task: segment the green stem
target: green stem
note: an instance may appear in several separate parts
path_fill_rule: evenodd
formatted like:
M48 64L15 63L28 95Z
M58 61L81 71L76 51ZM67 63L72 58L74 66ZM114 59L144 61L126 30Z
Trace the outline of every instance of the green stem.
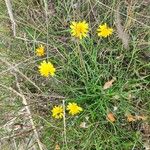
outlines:
M87 72L85 64L83 58L82 53L80 48L79 41L77 41L77 48L79 56L80 61L80 65L83 70L84 68L85 74L86 72L87 79L88 81L88 72Z

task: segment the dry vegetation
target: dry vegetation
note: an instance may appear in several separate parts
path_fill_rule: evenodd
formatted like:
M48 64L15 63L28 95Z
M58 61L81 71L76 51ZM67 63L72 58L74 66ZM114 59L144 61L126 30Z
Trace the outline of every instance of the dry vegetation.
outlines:
M126 0L122 1L114 0L107 1L101 0L14 0L9 5L9 0L0 0L0 101L0 149L3 150L60 150L141 150L143 149L150 150L150 98L150 10L150 4L148 0ZM68 102L75 102L81 105L84 111L75 117L69 116L66 112L63 119L57 120L52 117L51 110L55 105L61 104L64 108ZM78 21L85 20L89 23L90 29L89 36L80 42L71 37L69 30L70 22L74 20ZM46 59L51 60L56 67L56 77L43 78L38 71L38 66L41 61ZM114 31L113 35L106 39L99 38L95 32L99 24L105 22L113 27ZM40 44L44 45L46 52L46 56L40 58L36 56L35 50Z

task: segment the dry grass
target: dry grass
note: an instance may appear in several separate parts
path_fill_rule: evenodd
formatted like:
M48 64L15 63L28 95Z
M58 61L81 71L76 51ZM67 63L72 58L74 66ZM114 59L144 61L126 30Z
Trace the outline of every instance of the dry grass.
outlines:
M150 74L149 51L149 32L150 26L148 6L145 1L139 2L138 0L124 3L120 1L113 0L108 2L96 0L70 1L66 0L62 1L57 0L45 1L31 0L25 1L13 0L13 12L8 0L6 0L7 4L7 8L4 2L0 0L0 17L2 20L0 24L0 33L1 39L0 50L0 77L1 82L0 84L1 92L0 109L1 115L0 120L0 136L1 138L0 149L4 150L31 149L49 149L53 149L57 146L65 150L70 149L75 150L79 150L83 149L88 150L112 149L121 150L135 149L149 148L149 120L130 123L126 122L125 113L129 112L134 115L141 115L149 116L150 112L149 97ZM68 101L75 101L84 107L84 112L80 115L76 117L70 117L64 112L64 119L59 121L52 119L50 110L53 106L62 103L64 111ZM74 40L70 37L69 30L69 25L71 20L87 20L91 27L90 38L88 38L77 45ZM57 67L57 73L55 77L46 79L40 76L37 69L38 63L44 59L50 59ZM94 31L100 22L106 22L112 26L116 25L115 34L107 40L98 39ZM35 49L39 44L43 44L46 48L47 53L45 58L37 58L35 55ZM109 123L106 118L108 112L114 112L116 119L116 123ZM103 89L103 85L115 77L115 82L107 89ZM87 127L83 128L79 127L84 122ZM124 4L119 8L118 3ZM114 107L119 108L114 111ZM80 52L80 56L76 51Z

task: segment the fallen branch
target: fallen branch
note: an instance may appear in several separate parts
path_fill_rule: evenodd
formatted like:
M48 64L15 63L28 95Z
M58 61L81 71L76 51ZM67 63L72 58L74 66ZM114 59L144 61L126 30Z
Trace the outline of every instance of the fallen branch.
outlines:
M120 3L117 8L117 11L115 13L115 23L117 30L118 36L122 41L124 48L127 49L129 48L129 36L127 32L127 30L126 32L124 28L121 24L121 19L119 11L120 5Z
M41 92L43 91L31 80L20 71L17 67L13 67L9 62L4 60L5 59L0 58L0 60L4 63L9 67L13 69L14 71L19 73L19 74L33 85Z
M19 92L18 92L12 88L10 87L8 87L2 84L0 84L0 86L14 93L20 97L22 98L22 102L25 106L25 108L27 112L29 115L30 116L28 116L32 126L32 128L34 132L38 145L40 150L43 150L41 142L40 142L38 133L34 124L34 122L32 118L32 115L28 106L28 105L27 101L25 97L22 93L21 88L20 90L20 86L17 80L16 86L17 85Z
M63 120L64 132L63 130L64 134L64 142L67 149L68 149L67 142L66 128L66 119L65 106L65 100L63 100Z
M13 34L15 38L16 36L16 25L15 20L13 15L12 6L10 0L5 0L6 6L7 6L7 10L9 15L12 26Z

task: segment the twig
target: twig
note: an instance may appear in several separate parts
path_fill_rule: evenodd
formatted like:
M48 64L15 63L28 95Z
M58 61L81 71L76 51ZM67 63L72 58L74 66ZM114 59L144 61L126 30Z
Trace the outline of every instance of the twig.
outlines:
M96 0L98 4L99 4L109 9L122 15L129 18L142 25L148 28L150 28L150 26L147 25L142 22L139 21L132 17L128 16L125 14L119 11L118 11L107 5L102 2L101 2L98 0Z
M47 44L46 45L47 49L46 47L47 51L46 50L47 53L47 60L48 58L48 43L49 33L48 29L49 31L48 18L48 7L47 0L44 0L45 14L45 18L46 24L47 36L46 34L47 38Z
M12 26L13 34L15 38L16 36L16 25L13 14L12 10L12 6L10 0L5 0L6 6L7 6L7 10L9 15Z
M0 58L2 62L6 64L8 66L14 69L15 72L17 72L23 77L27 80L33 85L41 92L43 91L32 81L20 71L17 67L15 68L7 61L3 60L5 59Z
M48 124L50 126L53 128L55 128L55 130L57 130L61 131L63 129L53 125L45 119L43 117L39 116L38 117Z
M125 31L123 26L121 24L121 20L119 10L121 3L117 6L117 11L115 11L115 21L116 23L115 24L117 29L118 35L118 36L122 41L124 48L127 49L129 48L129 38L130 38L127 32L128 31Z
M58 49L55 45L51 45L53 44L52 43L50 44L48 43L48 39L49 35L47 35L47 42L45 43L46 42L35 40L37 39L31 40L29 39L16 36L15 38L18 39L28 42L33 43L39 43L45 45L47 45L47 52L48 52L48 46L52 46L51 47L53 46L54 49L55 50L59 53L62 58L66 60L66 59L63 55ZM48 54L47 55L47 60L49 58ZM47 26L47 28L48 28L48 27ZM48 30L47 31L48 33Z
M64 141L67 149L68 149L67 142L66 129L66 119L65 106L65 100L63 100L63 118L64 132Z
M42 94L32 93L32 96L42 97L44 98L48 98L48 99L52 98L61 99L59 100L64 99L66 98L64 96L54 95L53 94L49 95ZM31 94L29 93L23 93L26 95L31 96Z
M41 143L39 139L39 137L38 133L34 124L34 122L32 118L32 115L28 106L28 105L27 101L25 97L22 93L21 88L20 90L20 86L17 80L16 86L17 85L19 92L18 92L12 88L10 87L8 87L2 84L0 84L0 86L14 93L20 97L22 98L22 102L25 106L26 110L29 115L28 117L29 117L32 127L33 130L38 144L40 150L43 150Z
M31 129L25 132L14 134L10 136L6 136L0 139L2 141L3 140L10 139L14 139L20 136L23 136L33 131L33 129Z
M35 43L47 44L48 43L46 43L42 41L35 40L31 40L26 38L16 36L15 38L18 39L28 42ZM48 44L48 45L52 45L50 44Z
M15 68L24 63L25 63L30 60L34 58L35 57L31 57L27 59L18 63L19 64L15 64L15 65L10 67L7 69L0 72L0 76L1 75ZM12 69L12 67L13 67L13 68Z
M22 91L19 84L18 79L16 73L15 75L16 81L16 85L19 91L19 92L22 96L22 101L23 99L22 103L27 106L25 106L25 107L27 111L28 115L29 113L29 117L32 127L32 128L34 132L38 145L40 149L41 150L43 149L41 143L39 139L39 137L38 133L34 124L34 121L33 121L31 112L28 105L27 101L25 97L22 93Z

